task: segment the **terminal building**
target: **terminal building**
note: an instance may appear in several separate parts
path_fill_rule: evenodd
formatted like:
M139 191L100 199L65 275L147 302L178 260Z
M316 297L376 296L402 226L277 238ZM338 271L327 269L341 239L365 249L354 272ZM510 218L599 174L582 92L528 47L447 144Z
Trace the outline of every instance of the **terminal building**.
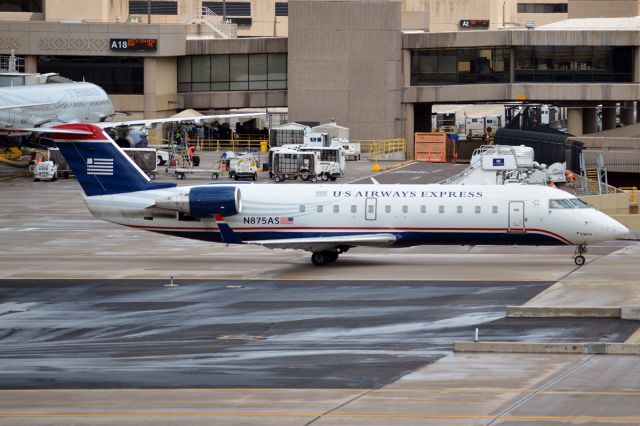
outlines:
M0 0L0 54L7 55L14 50L26 72L56 72L75 80L87 80L103 86L118 109L149 118L167 116L187 107L206 112L234 109L287 107L291 121L328 122L332 118L350 129L352 139L386 139L403 137L412 145L414 132L431 130L432 105L460 103L500 103L518 101L545 103L568 108L568 133L578 136L595 132L598 119L603 130L616 128L618 118L624 125L636 122L640 85L640 0L239 0L235 1L173 0L136 1L132 0Z

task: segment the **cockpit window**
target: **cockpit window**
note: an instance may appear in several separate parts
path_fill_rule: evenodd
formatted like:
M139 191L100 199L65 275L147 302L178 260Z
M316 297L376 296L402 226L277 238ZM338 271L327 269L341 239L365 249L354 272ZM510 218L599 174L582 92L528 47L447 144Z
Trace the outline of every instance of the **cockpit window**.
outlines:
M575 208L574 204L571 201L567 199L562 199L558 200L550 200L549 204L549 208L554 209L570 209Z
M585 202L577 198L572 199L558 199L549 201L549 209L563 209L584 208L590 208L590 206Z
M591 206L589 204L578 198L570 200L576 205L577 208L591 208Z

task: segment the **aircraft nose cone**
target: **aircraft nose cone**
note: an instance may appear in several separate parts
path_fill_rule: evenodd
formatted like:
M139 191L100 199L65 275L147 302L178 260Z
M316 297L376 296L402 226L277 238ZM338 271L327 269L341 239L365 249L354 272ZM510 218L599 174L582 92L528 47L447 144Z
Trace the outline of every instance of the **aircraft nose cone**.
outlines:
M620 238L625 236L629 234L629 229L620 223L616 221L613 222L615 222L611 227L611 231L615 238Z

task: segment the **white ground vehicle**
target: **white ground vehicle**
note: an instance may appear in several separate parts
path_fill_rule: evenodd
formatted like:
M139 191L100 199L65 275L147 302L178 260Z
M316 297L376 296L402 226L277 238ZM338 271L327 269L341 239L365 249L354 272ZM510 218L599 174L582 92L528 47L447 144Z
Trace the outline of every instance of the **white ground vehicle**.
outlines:
M314 151L308 152L303 152L298 149L284 148L276 148L270 152L270 175L274 178L275 182L281 182L287 179L296 179L299 177L303 180L310 180L315 183L318 179L318 169L321 163L319 153Z
M353 143L346 139L332 139L338 142L342 147L344 151L346 160L360 160L361 156L361 148L360 143Z
M239 180L241 178L248 178L253 180L257 180L257 164L256 159L251 156L242 156L244 157L237 158L230 160L230 174L235 180Z
M34 181L56 181L58 177L58 166L52 161L48 160L48 161L39 162L35 163L34 170Z
M306 146L302 144L298 149L303 152L315 152L319 154L320 158L320 169L318 172L319 177L324 181L330 180L334 181L339 177L344 176L346 165L345 151L340 143L335 140L329 147Z

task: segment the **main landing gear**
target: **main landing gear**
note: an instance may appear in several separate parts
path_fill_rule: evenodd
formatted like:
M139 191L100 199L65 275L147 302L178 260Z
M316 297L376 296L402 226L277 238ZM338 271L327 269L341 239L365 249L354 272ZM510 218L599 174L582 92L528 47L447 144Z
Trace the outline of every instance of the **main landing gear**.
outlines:
M586 244L582 244L578 246L577 245L574 257L574 261L576 265L581 266L585 264L586 260L583 254L588 252Z
M311 259L312 263L316 266L323 266L329 263L335 263L338 259L339 255L347 251L348 247L346 248L338 248L334 250L328 250L313 252Z

